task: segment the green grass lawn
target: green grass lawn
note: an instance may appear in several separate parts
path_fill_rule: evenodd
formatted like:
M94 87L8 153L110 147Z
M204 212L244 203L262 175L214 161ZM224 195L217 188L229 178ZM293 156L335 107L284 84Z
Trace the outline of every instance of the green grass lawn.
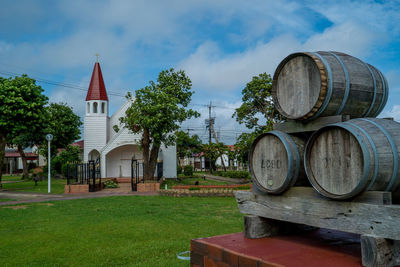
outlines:
M22 176L20 175L3 175L2 177L2 181L21 181Z
M199 183L199 185L226 185L230 183L222 181L217 181L206 179L204 180L200 177L196 177L198 178L182 178L180 181L176 179L166 179L160 188L163 190L166 183L168 185L168 189L170 189L175 185L194 185L197 180Z
M206 237L242 231L242 216L239 212L234 198L175 198L160 196L121 196L93 199L71 200L29 204L9 207L21 207L17 209L0 207L1 218L0 223L0 261L2 266L172 266L189 266L189 262L177 259L176 254L180 252L190 250L190 240L194 238Z
M38 181L37 186L35 186L35 182L33 180L29 181L24 181L16 183L3 183L2 186L3 190L15 191L22 192L26 192L47 193L48 191L48 184L47 179L46 179L42 181ZM56 194L60 194L64 193L64 185L66 184L66 180L60 179L52 179L51 182L51 193Z
M4 198L0 197L0 202L5 202L14 201L15 199Z

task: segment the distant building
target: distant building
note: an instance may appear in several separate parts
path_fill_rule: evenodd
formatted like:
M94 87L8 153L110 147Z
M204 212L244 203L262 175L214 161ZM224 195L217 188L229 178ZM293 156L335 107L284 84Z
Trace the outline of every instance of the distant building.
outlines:
M5 155L3 163L3 173L8 174L14 174L20 172L22 172L22 160L21 156L16 147L8 147L8 145L5 149ZM32 148L28 148L24 149L25 156L28 164L32 164L32 168L39 165L39 157L38 150L37 146L33 146Z
M123 104L110 118L109 113L109 102L99 62L96 61L85 101L86 112L84 120L84 140L75 143L73 144L83 148L83 161L94 160L100 159L101 177L131 177L131 161L133 157L138 160L143 159L142 153L138 145L141 137L141 134L135 134L120 124L119 118L125 116L125 112L130 105L128 101ZM177 173L176 146L170 146L166 147L162 144L158 157L158 161L163 161L163 176L167 178L176 178ZM120 130L116 132L113 125L117 125Z

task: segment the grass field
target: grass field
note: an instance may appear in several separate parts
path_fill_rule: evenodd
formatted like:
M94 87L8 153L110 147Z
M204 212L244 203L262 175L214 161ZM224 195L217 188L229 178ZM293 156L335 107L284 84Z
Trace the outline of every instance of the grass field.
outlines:
M234 198L174 198L159 196L125 196L103 198L59 201L43 203L36 203L14 206L0 207L1 218L0 223L0 261L2 266L172 266L189 266L189 262L177 259L176 254L180 252L190 250L190 240L194 238L205 237L242 231L242 216L239 212Z
M20 175L3 175L2 177L2 181L21 181L22 176Z
M25 181L17 178L15 177L11 177L15 180L11 180L3 179L3 181L20 181L22 182L10 183L2 183L2 189L12 191L37 192L35 193L47 193L48 191L48 184L47 179L46 179L42 181L38 181L37 186L35 186L35 182L33 180L29 181ZM51 182L51 193L56 194L60 194L64 193L64 185L66 184L66 180L60 179L52 179Z

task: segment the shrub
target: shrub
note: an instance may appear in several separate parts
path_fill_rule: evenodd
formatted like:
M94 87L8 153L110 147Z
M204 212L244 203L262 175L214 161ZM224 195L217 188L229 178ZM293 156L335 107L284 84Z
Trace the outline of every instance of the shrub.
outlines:
M193 176L193 167L190 165L188 165L184 167L184 175L187 176Z
M217 175L230 178L241 179L250 179L250 175L248 171L228 171L224 172L221 171L217 172Z
M178 176L180 174L182 174L182 168L179 164L177 167L177 172Z
M104 182L104 188L119 188L118 184L113 180L108 180Z
M196 191L202 189L199 187L190 187L189 190L192 191Z

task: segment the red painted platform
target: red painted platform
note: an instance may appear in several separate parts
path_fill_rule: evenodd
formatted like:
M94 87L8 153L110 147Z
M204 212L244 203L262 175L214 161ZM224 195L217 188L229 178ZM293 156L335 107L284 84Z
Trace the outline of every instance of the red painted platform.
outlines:
M359 239L358 235L322 229L304 234L283 236L254 239L248 239L244 237L243 233L238 233L206 238L194 239L191 243L191 266L222 266L226 267L231 266L292 266L339 267L361 266L361 252Z

